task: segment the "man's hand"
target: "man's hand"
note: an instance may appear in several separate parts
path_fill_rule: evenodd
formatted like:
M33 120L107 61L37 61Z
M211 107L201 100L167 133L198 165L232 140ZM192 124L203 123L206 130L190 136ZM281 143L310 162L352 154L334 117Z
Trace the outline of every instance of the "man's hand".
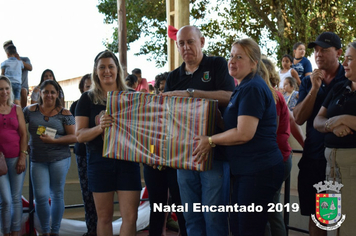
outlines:
M312 85L312 89L319 90L320 87L324 78L324 74L323 74L322 70L318 69L315 69L310 76L311 81Z
M161 95L164 96L165 96L172 97L170 96L185 97L190 97L190 94L185 90L174 90L176 91L165 92Z

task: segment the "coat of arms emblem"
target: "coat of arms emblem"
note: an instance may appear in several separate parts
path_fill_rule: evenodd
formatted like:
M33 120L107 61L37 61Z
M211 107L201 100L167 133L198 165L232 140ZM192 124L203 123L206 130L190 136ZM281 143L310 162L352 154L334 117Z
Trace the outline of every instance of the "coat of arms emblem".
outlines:
M320 183L312 185L317 189L316 198L316 214L311 215L312 219L317 226L318 227L324 230L334 230L340 227L345 220L346 216L341 214L341 198L340 189L344 186L338 182L328 181L324 181L324 185L321 181ZM325 191L328 193L320 193ZM330 193L334 191L336 193Z

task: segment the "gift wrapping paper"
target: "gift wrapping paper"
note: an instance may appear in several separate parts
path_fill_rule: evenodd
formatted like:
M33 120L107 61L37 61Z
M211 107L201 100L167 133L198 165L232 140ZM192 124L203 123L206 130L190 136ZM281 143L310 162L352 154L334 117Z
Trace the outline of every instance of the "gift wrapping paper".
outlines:
M111 115L115 121L110 128L106 128L104 134L104 140L103 155L104 157L150 164L150 165L167 166L174 168L202 171L211 169L213 155L213 151L209 152L207 161L199 164L195 162L192 153L198 143L194 138L199 135L210 135L214 134L215 128L215 117L217 109L217 101L215 100L184 97L170 97L145 93L121 92L113 91L108 93L107 100L106 113Z

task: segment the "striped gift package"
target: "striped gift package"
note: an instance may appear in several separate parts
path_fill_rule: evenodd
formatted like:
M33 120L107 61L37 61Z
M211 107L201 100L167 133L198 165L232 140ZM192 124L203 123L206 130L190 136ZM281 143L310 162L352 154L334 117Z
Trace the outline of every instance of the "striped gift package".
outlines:
M207 161L200 164L195 162L192 153L198 143L193 138L199 135L213 135L215 128L215 117L217 109L217 101L213 100L184 97L168 97L143 93L121 92L108 92L107 101L107 113L113 117L114 123L110 128L106 128L104 135L103 157L138 162L161 166L168 166L174 168L202 171L211 169L213 156L213 152L209 153Z

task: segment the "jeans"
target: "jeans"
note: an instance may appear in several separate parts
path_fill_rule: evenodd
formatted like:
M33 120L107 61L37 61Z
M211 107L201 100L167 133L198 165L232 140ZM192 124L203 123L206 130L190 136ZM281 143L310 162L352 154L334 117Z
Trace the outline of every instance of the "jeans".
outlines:
M0 205L2 232L3 234L7 234L11 232L21 231L21 223L23 210L22 199L22 190L26 171L22 172L21 174L17 174L16 168L18 160L18 157L14 158L6 158L6 162L8 167L8 172L6 175L0 176Z
M172 202L176 205L181 205L181 200L179 191L179 187L177 181L177 170L172 168L167 167L161 171L150 166L144 164L144 177L149 197L151 210L150 214L149 233L150 236L161 236L164 225L166 214L165 212L154 212L153 209L154 209L153 204L155 203L160 204L167 205L168 199L168 188L172 198ZM185 226L185 222L182 212L176 212L177 217L180 230L180 235L183 236L187 235Z
M177 171L178 181L182 203L188 203L188 212L184 212L184 216L186 223L187 234L190 236L224 236L228 235L228 226L227 213L222 212L193 212L193 203L200 203L207 206L216 205L227 205L229 193L229 183L230 171L228 162L214 160L212 166L211 170L202 172L180 169Z
M42 233L54 233L58 234L60 227L61 222L64 211L64 187L66 178L71 162L70 157L59 161L51 162L31 162L31 178L33 185L34 196L36 202L35 209L41 225ZM52 219L51 229L50 227L50 218ZM49 196L51 199L51 205L50 207L49 200Z
M287 235L286 228L286 227L284 223L282 212L274 211L275 212L270 212L268 215L268 221L269 223L266 228L266 232L265 236L271 235L274 236L282 236ZM283 182L290 176L290 172L292 167L292 157L293 153L291 153L288 158L283 164L284 164L284 171ZM273 198L273 203L277 204L278 203L280 202L280 193L282 185L281 186L275 194Z
M87 172L87 158L86 156L82 156L76 155L77 164L78 168L78 172L83 201L84 205L85 215L86 224L88 232L89 233L96 233L97 219L97 215L95 207L95 205L92 192L89 190Z
M283 160L280 163L267 169L255 173L240 175L234 175L233 183L233 187L231 199L231 204L233 205L237 204L241 212L233 211L230 215L230 227L231 231L234 236L249 236L264 235L267 222L268 214L267 215L268 204L273 202L273 196L281 186L283 180L284 170ZM252 210L247 210L242 213L243 207L244 206L248 209L249 206L254 206ZM262 212L260 206L262 207Z
M20 100L21 92L21 84L19 83L12 83L12 91L13 89L14 100Z

